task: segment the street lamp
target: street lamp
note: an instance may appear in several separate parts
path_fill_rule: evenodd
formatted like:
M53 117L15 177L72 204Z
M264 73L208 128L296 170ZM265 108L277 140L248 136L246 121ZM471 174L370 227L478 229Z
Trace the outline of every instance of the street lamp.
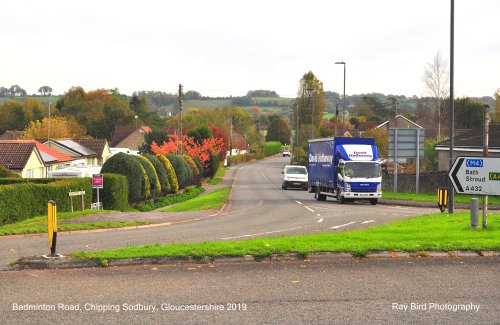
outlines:
M344 113L346 109L345 102L345 92L346 68L346 63L343 61L338 61L340 62L335 62L335 64L342 64L344 67L344 75L343 92L343 111ZM342 136L345 132L345 121L343 121L342 134ZM344 117L344 114L343 115Z
M137 130L137 127L138 115L135 115L135 127Z
M298 166L298 159L299 141L299 107L297 103L295 103L296 113L296 142L295 147L296 145L296 150L295 154L297 158L296 160Z

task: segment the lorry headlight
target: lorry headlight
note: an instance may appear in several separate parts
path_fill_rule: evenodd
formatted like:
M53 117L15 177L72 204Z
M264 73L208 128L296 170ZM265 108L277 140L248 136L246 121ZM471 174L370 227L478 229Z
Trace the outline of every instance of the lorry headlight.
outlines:
M351 190L351 184L350 183L346 183L345 186L345 192L350 192Z
M377 186L377 192L382 192L382 186L380 182Z

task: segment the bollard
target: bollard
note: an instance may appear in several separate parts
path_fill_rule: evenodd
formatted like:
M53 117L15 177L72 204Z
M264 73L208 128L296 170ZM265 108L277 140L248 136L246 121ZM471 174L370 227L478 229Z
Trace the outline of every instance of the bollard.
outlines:
M474 229L478 229L478 218L479 206L479 202L477 198L472 198L471 200L470 213L471 223L471 227Z

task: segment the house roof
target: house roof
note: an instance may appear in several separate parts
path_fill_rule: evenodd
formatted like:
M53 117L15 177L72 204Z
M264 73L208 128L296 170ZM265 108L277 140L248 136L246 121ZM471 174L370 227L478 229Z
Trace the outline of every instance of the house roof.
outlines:
M0 135L0 140L16 140L20 139L21 135L22 135L22 131L7 131Z
M64 154L39 142L35 140L29 139L24 140L4 140L0 142L7 143L35 143L38 150L44 163L57 163L57 162L61 163L75 160L74 158Z
M87 157L94 157L99 155L94 151L79 143L74 140L65 139L53 140L52 139L49 141L64 148L71 151L80 156Z
M136 131L136 128L132 126L125 126L123 127L116 127L114 131L111 143L111 146L114 147L121 142L135 131Z
M483 129L471 129L466 132L462 132L454 137L454 148L483 149ZM490 125L489 130L489 138L488 145L489 149L500 150L500 125ZM449 139L448 139L435 145L436 149L440 148L441 150L445 149L449 149L450 143Z
M38 153L38 150L34 142L22 142L0 141L0 164L12 170L22 170L26 165L30 157L34 150Z
M387 125L390 127L400 127L398 126L403 123L407 126L412 124L413 128L418 128L422 129L423 127L412 121L402 115L398 115L394 117L389 119L389 120L384 122L375 128L379 128Z
M87 148L97 153L98 155L102 155L104 151L104 149L107 143L107 139L76 139L74 141Z

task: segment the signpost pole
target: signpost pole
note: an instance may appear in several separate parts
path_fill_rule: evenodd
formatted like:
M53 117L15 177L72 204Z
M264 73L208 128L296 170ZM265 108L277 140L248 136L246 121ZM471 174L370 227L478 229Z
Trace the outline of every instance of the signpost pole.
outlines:
M488 111L489 107L488 105L484 105L483 107L484 111L484 129L483 150L483 155L484 157L488 157L489 135L489 116ZM483 209L482 228L485 229L487 228L487 224L488 204L488 195L483 196Z

